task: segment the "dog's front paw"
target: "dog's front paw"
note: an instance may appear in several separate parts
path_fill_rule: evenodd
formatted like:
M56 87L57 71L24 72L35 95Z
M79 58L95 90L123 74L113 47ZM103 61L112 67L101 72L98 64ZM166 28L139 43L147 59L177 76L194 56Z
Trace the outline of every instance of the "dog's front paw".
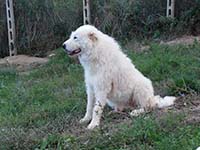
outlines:
M143 113L145 113L145 111L142 107L141 109L137 109L132 111L130 114L131 116L136 117Z
M93 129L98 127L100 125L96 123L90 123L87 128L89 130L93 130Z
M85 117L83 118L78 122L81 124L86 124L90 122L91 118L89 117Z
M135 110L131 112L130 115L134 117L135 117L139 116L139 112L138 114L137 110Z

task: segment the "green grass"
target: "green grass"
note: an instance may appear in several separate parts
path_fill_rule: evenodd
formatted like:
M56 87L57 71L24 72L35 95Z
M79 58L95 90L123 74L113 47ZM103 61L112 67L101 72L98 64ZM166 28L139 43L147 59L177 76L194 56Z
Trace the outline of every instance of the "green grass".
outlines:
M98 149L96 150L105 149L111 150L116 149L149 149L147 150L153 149L165 150L171 149L169 150L181 149L179 150L195 149L199 143L200 137L200 126L176 126L178 125L177 121L173 123L173 128L167 120L166 118L165 118L156 123L155 118L149 116L145 117L139 117L135 119L129 125L123 124L125 125L114 125L118 130L114 133L107 131L105 127L101 130L92 133L86 137L78 137L62 135L48 135L48 137L42 140L41 145L40 143L41 148L59 148L64 149L62 148L69 149ZM164 122L167 127L162 126ZM174 119L178 116L173 116Z
M173 94L187 93L187 94L193 91L200 92L200 47L198 43L194 43L193 45L184 46L180 45L174 46L168 46L153 44L151 46L150 51L138 54L132 53L129 54L136 66L147 76L153 81L156 82L162 82L164 81L167 85L166 90L168 90L168 93Z
M51 58L50 62L44 66L31 71L28 75L18 73L14 68L0 68L0 149L70 149L123 149L157 149L161 150L186 149L194 149L200 145L200 127L196 124L184 124L185 114L178 114L170 111L161 117L157 117L156 113L151 113L135 118L120 119L111 115L106 115L102 121L104 125L98 130L91 132L85 131L85 126L79 125L78 121L84 114L86 102L86 97L82 67L73 60L67 57L61 49L58 49L55 57ZM166 94L180 95L200 92L200 46L197 42L192 45L186 46L165 46L152 44L149 51L138 53L132 51L128 51L128 55L133 61L137 68L141 71L153 81L154 85ZM120 123L115 123L118 119Z

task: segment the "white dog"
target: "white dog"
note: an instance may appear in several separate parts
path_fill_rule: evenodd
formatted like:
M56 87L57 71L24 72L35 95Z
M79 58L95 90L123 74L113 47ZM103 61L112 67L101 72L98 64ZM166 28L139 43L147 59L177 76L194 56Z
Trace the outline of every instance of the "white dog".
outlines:
M64 42L63 47L67 53L71 56L78 56L79 59L84 69L85 81L87 92L87 106L86 113L83 119L80 120L80 123L90 123L87 128L92 129L99 125L104 106L107 104L109 105L117 111L121 111L125 108L132 106L139 106L141 109L136 109L130 114L135 116L146 111L157 107L161 108L173 105L175 97L169 97L162 98L159 96L154 96L154 92L153 87L151 81L135 68L130 59L122 52L120 47L116 41L111 37L103 33L97 29L93 26L89 25L80 26L76 31L71 33L70 39Z

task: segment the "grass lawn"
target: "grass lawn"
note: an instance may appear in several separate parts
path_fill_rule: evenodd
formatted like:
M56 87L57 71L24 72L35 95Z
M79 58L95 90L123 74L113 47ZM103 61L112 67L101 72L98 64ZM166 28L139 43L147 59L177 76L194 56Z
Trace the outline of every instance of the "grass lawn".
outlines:
M142 52L136 52L129 50L127 54L139 70L152 80L155 88L156 93L163 95L174 95L179 97L175 106L168 110L155 110L154 112L136 117L130 117L129 115L115 114L109 114L111 108L106 108L101 124L100 128L93 131L88 131L85 129L86 125L80 125L78 122L85 113L86 101L86 96L84 84L83 68L73 60L67 57L65 53L60 49L56 50L56 56L53 57L48 64L37 69L32 70L24 74L18 72L13 68L0 68L0 149L67 149L71 150L88 149L93 149L97 150L104 149L111 150L115 149L124 150L134 149L145 150L192 150L200 146L200 109L197 109L200 105L200 44L194 43L193 45L185 46L168 46L152 44L150 50ZM193 116L196 120L190 120Z

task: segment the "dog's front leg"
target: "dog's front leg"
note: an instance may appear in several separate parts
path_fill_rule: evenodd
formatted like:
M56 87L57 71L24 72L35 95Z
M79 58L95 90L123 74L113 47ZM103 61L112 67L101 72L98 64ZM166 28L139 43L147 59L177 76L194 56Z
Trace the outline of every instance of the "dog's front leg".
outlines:
M91 130L98 126L99 126L102 113L103 113L103 110L106 104L106 102L107 100L105 95L104 94L100 94L96 96L96 100L95 105L93 111L92 120L90 124L89 124L87 128Z
M87 123L92 119L92 115L94 104L94 92L91 86L87 85L87 102L86 113L84 117L80 120L80 123Z

